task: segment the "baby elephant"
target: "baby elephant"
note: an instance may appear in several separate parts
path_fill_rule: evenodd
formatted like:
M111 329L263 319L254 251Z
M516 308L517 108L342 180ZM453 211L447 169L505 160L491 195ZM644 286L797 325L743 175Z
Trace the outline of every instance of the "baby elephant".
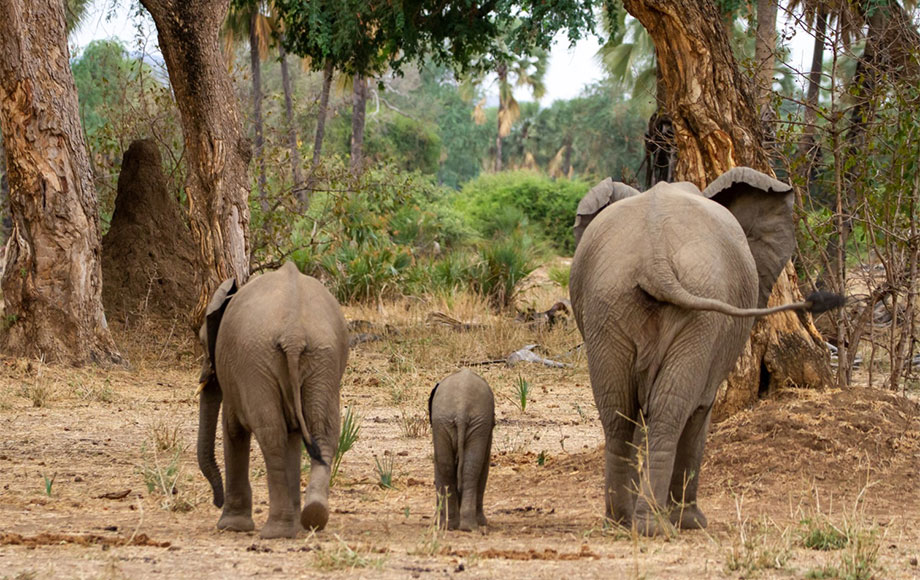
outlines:
M433 433L436 490L440 499L439 518L442 526L446 523L448 529L471 531L487 524L483 511L483 495L487 480L494 422L494 396L486 381L470 370L464 369L447 377L434 386L429 398L429 416Z

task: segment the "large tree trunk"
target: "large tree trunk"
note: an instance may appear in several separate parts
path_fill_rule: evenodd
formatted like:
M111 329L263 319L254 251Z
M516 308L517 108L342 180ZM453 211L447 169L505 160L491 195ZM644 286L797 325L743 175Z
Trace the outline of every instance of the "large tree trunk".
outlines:
M294 119L292 97L292 88L286 52L282 40L279 44L279 56L285 105L285 118L288 130L288 144L292 171L293 189L295 194L305 206L308 206L309 199L305 192L301 166L301 158L297 140L297 131Z
M674 179L691 181L701 188L732 167L743 165L772 173L763 146L763 126L755 112L750 84L742 75L734 59L718 10L711 0L624 0L624 7L646 27L654 42L664 88L663 110L672 120L678 155ZM721 418L755 402L757 396L777 386L790 383L805 387L827 386L832 381L827 352L809 317L799 318L795 313L761 318L755 325L750 343L731 376L720 389L714 414ZM794 271L788 264L773 290L772 302L783 302L801 298L795 283Z
M363 75L358 74L353 77L353 99L352 132L351 136L350 161L352 171L358 173L362 171L363 163L363 146L365 125L366 109L367 86L366 79Z
M78 365L91 362L106 364L123 362L109 334L102 306L99 228L96 197L78 111L77 94L70 67L65 31L63 3L58 0L0 0L0 119L9 176L12 233L7 245L6 268L1 282L5 305L2 343L4 353Z
M238 106L218 41L219 30L228 10L229 0L141 0L156 22L159 42L182 119L189 170L186 183L191 231L198 248L199 298L191 320L196 331L212 292L223 280L234 276L242 285L249 277L249 183L247 170L251 155L249 141L243 136Z
M253 112L253 124L254 130L253 147L258 173L257 185L258 189L258 197L263 213L268 213L269 207L266 190L266 180L265 161L263 155L264 138L263 133L262 104L261 75L261 60L260 41L258 31L259 7L256 5L251 8L249 26L250 59L251 63L252 85L251 93Z
M757 0L757 20L755 50L755 63L756 101L762 118L766 118L765 112L770 105L775 65L777 0Z

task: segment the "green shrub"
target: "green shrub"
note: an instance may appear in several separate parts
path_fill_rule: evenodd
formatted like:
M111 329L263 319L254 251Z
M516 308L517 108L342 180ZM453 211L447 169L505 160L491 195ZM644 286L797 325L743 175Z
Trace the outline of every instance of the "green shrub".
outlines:
M539 173L528 171L518 171L482 175L466 184L457 199L456 206L470 218L475 227L484 233L499 223L506 222L514 213L506 208L516 208L521 216L526 217L530 224L559 251L571 253L574 249L572 227L578 202L591 187L588 183L563 179L553 180Z
M470 284L472 289L489 298L491 304L496 308L503 309L511 305L516 284L534 269L537 248L530 236L523 232L517 231L509 235L485 242L479 252L479 260L470 267Z
M341 302L374 300L397 289L401 281L401 274L412 262L411 255L402 248L384 241L376 241L357 246L341 246L337 250L322 257L321 264L328 277L328 286Z

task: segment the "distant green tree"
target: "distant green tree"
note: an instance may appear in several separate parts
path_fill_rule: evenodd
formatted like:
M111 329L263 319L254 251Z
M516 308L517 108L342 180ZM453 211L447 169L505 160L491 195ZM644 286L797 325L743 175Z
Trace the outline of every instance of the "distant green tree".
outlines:
M360 89L364 78L379 73L388 67L398 69L407 63L429 56L435 61L463 71L475 65L475 60L485 54L502 55L504 42L514 54L534 54L537 49L548 49L556 32L565 29L572 43L593 28L593 10L597 0L560 0L550 3L540 0L496 0L455 3L427 0L409 3L385 3L366 0L276 0L279 12L285 23L285 46L292 52L310 59L316 68L331 66L356 78L355 87ZM363 106L362 91L356 91L355 103ZM501 37L517 22L511 38ZM359 105L353 113L356 119L364 113Z
M122 44L115 40L95 40L90 42L71 66L78 92L81 117L85 133L92 140L109 121L106 115L106 109L113 107L125 98L124 90L129 81L137 77L140 64L130 57Z
M644 147L643 136L647 125L642 103L627 99L616 83L609 80L588 87L580 97L566 101L556 101L549 107L535 111L529 116L523 117L518 126L508 137L508 149L516 153L517 165L526 166L524 159L528 153L537 167L553 177L569 177L585 179L592 182L608 177L627 182L633 182L643 159Z

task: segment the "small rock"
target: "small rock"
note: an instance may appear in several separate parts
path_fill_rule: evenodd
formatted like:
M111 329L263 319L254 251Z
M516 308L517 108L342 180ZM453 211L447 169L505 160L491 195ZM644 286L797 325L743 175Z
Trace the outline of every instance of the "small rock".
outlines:
M912 557L909 561L910 565L915 567L918 566L918 558L916 557Z
M73 480L75 482L82 482L85 480L80 476L75 476Z
M457 566L455 570L455 572L462 572L465 570L465 566L463 562L460 562Z

